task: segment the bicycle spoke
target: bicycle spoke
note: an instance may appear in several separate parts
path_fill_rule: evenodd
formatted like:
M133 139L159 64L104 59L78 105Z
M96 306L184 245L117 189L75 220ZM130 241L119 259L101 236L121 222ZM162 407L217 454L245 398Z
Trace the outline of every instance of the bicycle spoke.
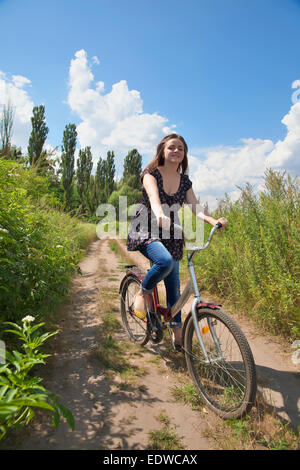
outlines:
M212 408L219 414L225 416L242 414L255 394L256 386L254 364L250 350L243 335L234 322L223 312L214 313L207 309L207 313L199 312L198 325L207 352L208 360L205 356L200 345L191 319L187 328L187 349L186 358L189 370L201 394ZM234 335L232 329L236 329L239 336ZM213 340L212 327L217 344Z

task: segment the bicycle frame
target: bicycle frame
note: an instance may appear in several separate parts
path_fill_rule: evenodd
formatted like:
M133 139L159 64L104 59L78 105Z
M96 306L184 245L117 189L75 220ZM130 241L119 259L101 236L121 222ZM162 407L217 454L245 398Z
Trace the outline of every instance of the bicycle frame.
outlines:
M174 318L175 316L187 302L193 292L195 297L192 305L191 312L194 324L196 335L199 342L205 358L205 363L216 361L223 359L221 349L210 318L208 321L208 325L219 355L213 359L209 359L199 328L197 318L197 309L200 307L218 308L217 304L208 303L203 299L201 298L197 283L193 261L195 254L207 248L215 232L220 227L217 223L212 229L207 242L204 246L191 248L192 253L187 255L188 261L188 266L190 274L190 278L183 292L177 302L171 307L171 318ZM160 307L157 286L153 290L153 294L155 306L155 310Z
M170 316L167 320L167 322L171 322L176 315L183 307L187 302L190 296L194 293L194 299L191 310L191 314L193 319L196 335L199 342L205 358L205 364L223 359L220 346L210 318L208 321L208 326L209 328L219 354L217 358L211 359L209 358L199 329L197 318L197 309L206 307L214 309L220 307L213 303L207 303L200 295L197 283L193 261L195 254L207 248L216 230L222 225L217 223L212 229L205 245L201 247L194 247L190 249L191 253L187 255L188 261L188 266L190 274L190 279L180 297L170 310ZM155 286L151 295L151 308L153 308L157 315L159 314L158 309L168 310L160 305L157 286ZM129 265L125 267L142 281L143 277L143 274L137 266L133 265ZM146 304L147 315L151 323L150 312ZM183 231L181 226L175 226L179 228ZM186 325L187 320L186 318L185 323Z

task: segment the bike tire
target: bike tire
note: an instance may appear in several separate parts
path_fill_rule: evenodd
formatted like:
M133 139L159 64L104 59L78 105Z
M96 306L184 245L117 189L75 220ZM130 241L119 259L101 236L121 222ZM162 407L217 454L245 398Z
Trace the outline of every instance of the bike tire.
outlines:
M150 337L147 326L147 319L143 320L133 315L133 306L136 293L140 290L141 283L137 277L133 276L128 276L123 285L120 293L121 295L120 305L122 322L129 336L132 341L139 344L143 346L149 341Z
M255 365L252 353L247 340L240 328L232 318L222 310L205 308L197 310L197 320L202 337L208 346L210 360L215 358L215 362L205 363L205 358L195 331L194 321L191 315L186 326L184 342L185 346L185 357L189 373L200 395L208 407L224 419L240 418L249 412L255 401L257 386ZM208 318L212 321L215 332L219 342L222 354L219 353L211 335L211 331L208 327Z

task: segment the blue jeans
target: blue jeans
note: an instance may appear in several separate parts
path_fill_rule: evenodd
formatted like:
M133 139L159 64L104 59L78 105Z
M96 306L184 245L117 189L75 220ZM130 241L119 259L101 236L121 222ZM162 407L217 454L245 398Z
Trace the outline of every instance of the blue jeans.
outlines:
M157 283L163 280L166 288L167 304L168 307L172 307L180 297L179 262L174 260L170 253L160 241L154 241L141 249L141 253L147 258L153 262L153 264L146 274L141 286L144 293L151 293ZM182 328L181 314L181 310L175 316L170 326L173 328Z

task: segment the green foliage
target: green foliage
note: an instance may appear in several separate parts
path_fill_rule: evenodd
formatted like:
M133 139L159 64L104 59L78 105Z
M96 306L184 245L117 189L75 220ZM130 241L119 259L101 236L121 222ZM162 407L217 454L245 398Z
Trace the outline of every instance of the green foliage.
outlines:
M0 118L0 133L1 143L0 156L10 156L11 144L11 139L13 126L14 116L14 108L9 101L6 105L4 104L1 117Z
M80 150L79 153L79 157L77 160L77 170L76 174L77 180L77 188L81 203L82 208L83 210L88 209L90 213L92 212L91 201L90 187L91 173L93 165L92 156L90 146Z
M52 207L57 207L58 202L53 193L49 192L49 181L45 178L38 176L34 170L25 170L23 166L18 163L0 160L0 301L1 307L0 320L6 320L17 321L29 312L49 312L60 298L66 293L68 281L77 268L76 266L87 244L95 235L95 226L84 224L66 214L57 211Z
M42 105L33 107L33 117L31 118L32 128L31 134L29 140L28 149L28 153L30 165L35 165L39 159L41 155L44 143L45 143L49 130L46 124L45 119L45 107Z
M63 136L63 142L61 159L61 163L62 183L64 191L64 198L65 208L68 212L71 208L73 190L72 187L72 183L74 175L74 158L76 146L77 133L75 124L68 124L65 128Z
M273 333L280 334L290 339L299 339L300 331L300 204L299 181L279 172L268 170L265 175L265 189L257 196L249 184L242 188L239 200L232 204L227 196L220 204L214 217L224 216L230 221L225 231L220 233L208 249L200 254L197 272L201 287L229 299L238 307L244 310L259 323ZM207 234L211 227L206 227Z
M141 199L141 192L139 189L135 189L131 187L125 183L121 185L118 191L113 191L108 200L108 203L113 205L116 209L116 213L119 220L125 220L127 217L127 213L130 206L138 203ZM127 197L127 203L120 206L120 197ZM126 202L126 200L123 201Z
M105 169L105 186L107 193L108 198L110 194L111 194L114 189L115 166L114 153L113 151L112 151L108 151L107 154Z
M98 199L99 204L101 203L105 203L107 200L107 195L104 190L105 188L105 177L106 165L106 161L100 157L97 164L97 168L96 172L95 183L97 189Z
M27 425L34 417L34 409L40 409L52 413L52 423L55 427L59 424L61 416L65 418L73 431L74 429L74 418L70 410L64 405L59 402L59 397L55 394L47 390L40 384L42 379L32 375L31 371L34 366L38 364L45 364L45 359L50 354L44 354L40 352L40 348L47 339L56 334L59 331L47 332L42 334L38 331L44 324L44 322L31 327L31 322L34 321L34 317L28 316L22 319L22 326L11 322L4 322L12 328L4 331L16 336L22 343L23 352L15 350L11 352L6 351L6 362L0 366L0 440L6 435L8 430L23 425Z
M142 157L135 148L129 152L125 158L124 162L123 171L123 182L127 183L129 187L136 189L140 187L140 180L142 169Z

